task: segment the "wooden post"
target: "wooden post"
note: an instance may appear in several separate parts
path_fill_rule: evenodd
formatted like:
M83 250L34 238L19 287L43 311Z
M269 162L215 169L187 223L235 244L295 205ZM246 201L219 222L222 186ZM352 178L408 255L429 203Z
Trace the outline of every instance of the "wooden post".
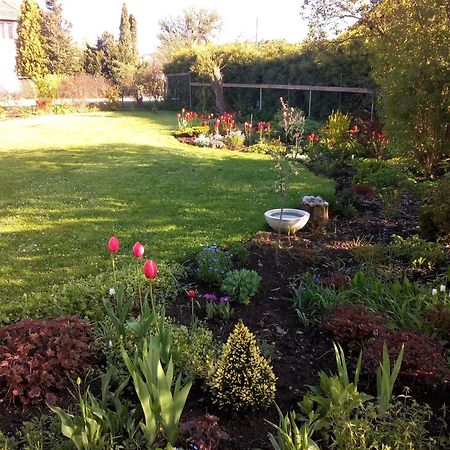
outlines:
M311 115L311 111L312 95L312 90L310 90L309 93L309 98L308 113L308 117L312 116Z
M259 107L260 105L259 109L262 110L262 88L260 88L260 96Z

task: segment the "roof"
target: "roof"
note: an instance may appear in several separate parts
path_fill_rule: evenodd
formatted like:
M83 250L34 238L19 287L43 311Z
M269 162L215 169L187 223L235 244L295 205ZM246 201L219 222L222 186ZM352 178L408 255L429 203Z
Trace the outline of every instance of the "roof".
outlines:
M0 1L0 20L16 21L18 17L19 11L19 10L13 1L7 0L9 1L1 0Z

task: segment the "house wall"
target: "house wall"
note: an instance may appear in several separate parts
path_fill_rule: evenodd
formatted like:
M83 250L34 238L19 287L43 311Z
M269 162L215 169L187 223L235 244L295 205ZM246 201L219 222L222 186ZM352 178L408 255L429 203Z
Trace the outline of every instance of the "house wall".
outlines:
M0 97L15 93L20 90L20 84L15 70L16 60L16 47L15 43L17 23L14 21L0 20Z

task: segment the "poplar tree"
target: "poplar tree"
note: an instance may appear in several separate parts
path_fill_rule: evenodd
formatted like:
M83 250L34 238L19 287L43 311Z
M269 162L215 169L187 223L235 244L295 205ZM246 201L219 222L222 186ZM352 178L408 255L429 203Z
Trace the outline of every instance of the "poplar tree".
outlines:
M21 6L18 19L16 49L16 64L17 72L20 76L29 77L34 80L43 77L47 72L47 58L42 38L41 31L42 16L38 5L35 0L24 0Z
M132 62L133 53L132 46L132 38L130 22L130 18L126 4L124 3L122 7L119 32L119 55L121 62L127 64Z
M130 26L131 42L131 49L133 57L133 61L136 65L139 59L138 49L137 30L137 23L136 19L134 15L130 14L129 19Z

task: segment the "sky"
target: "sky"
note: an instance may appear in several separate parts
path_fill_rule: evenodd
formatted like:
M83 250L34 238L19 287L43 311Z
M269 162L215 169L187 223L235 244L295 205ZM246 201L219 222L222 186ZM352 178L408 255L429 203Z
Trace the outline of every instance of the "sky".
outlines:
M239 41L256 41L256 26L258 22L258 40L284 39L290 42L298 42L304 39L307 33L307 27L300 17L300 0L278 0L278 2L258 0L223 0L219 1L195 0L125 0L130 14L134 14L137 20L139 49L142 56L147 56L155 50L158 44L157 34L159 30L158 23L160 19L179 16L183 10L191 6L217 10L223 21L223 28L217 40L219 43ZM124 0L61 0L65 18L72 23L72 34L76 41L82 44L87 43L94 44L103 31L109 31L118 36L121 10ZM45 4L45 0L39 0L40 5Z

